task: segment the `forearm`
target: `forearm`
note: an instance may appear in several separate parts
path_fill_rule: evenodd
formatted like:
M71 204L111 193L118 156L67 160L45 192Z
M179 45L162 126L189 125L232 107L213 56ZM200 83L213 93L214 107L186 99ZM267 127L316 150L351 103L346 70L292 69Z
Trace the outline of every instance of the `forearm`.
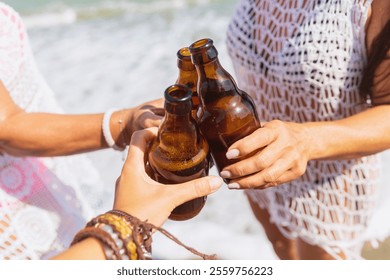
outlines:
M103 245L96 239L91 237L84 240L72 246L58 255L52 258L54 260L105 260L104 250L103 249Z
M102 131L102 122L103 114L75 115L66 115L43 113L29 113L21 112L10 117L5 121L0 124L0 145L1 149L12 155L19 156L53 156L66 155L91 151L107 147ZM119 124L115 124L117 118L119 120L119 112L113 114L110 127L115 140L120 137L120 129Z
M364 156L376 153L390 148L390 105L384 105L369 109L363 112L347 118L335 121L327 122L320 122L306 123L308 138L313 143L308 147L311 147L309 159L346 159Z

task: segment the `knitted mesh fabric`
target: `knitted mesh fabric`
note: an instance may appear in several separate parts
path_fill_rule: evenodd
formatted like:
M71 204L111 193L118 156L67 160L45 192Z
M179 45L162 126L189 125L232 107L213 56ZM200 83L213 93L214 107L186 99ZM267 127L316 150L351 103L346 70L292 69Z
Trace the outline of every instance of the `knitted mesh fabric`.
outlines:
M366 61L365 36L364 26L371 1L347 0L243 0L239 4L229 26L227 41L228 49L232 59L239 86L253 97L256 104L261 122L275 119L297 122L320 121L331 121L350 116L367 109L367 104L359 95L359 86ZM247 190L248 197L269 211L271 222L276 224L284 236L291 239L298 237L311 244L320 246L337 259L341 252L351 259L360 258L360 250L364 240L364 234L374 209L380 170L376 155L356 159L313 161L309 162L306 173L299 179L268 190Z

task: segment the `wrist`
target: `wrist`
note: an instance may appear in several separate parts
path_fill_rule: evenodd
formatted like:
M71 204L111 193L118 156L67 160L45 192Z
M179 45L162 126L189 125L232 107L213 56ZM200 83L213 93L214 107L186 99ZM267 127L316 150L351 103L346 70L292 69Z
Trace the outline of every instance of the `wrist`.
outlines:
M133 117L132 110L130 109L123 109L117 111L113 113L110 123L110 128L112 136L115 141L116 145L124 149L130 142L132 133L131 125L133 122Z
M134 110L132 109L125 109L127 110L123 110L123 128L122 133L125 143L129 144L131 140L132 132L133 134L133 129L132 125L134 122Z
M307 144L304 148L306 150L308 161L313 160L325 159L329 157L331 147L331 143L328 141L335 136L327 127L325 122L309 122L303 124L305 127L305 140Z
M117 138L115 132L115 126L113 126L113 123L115 116L117 113L116 109L111 109L109 110L103 114L102 127L102 132L106 143L108 147L112 148L115 150L124 150L124 147L119 146L115 143L117 143ZM117 124L120 125L120 123Z
M106 142L108 146L116 150L123 151L130 142L131 137L131 133L129 133L129 125L131 122L133 117L131 113L131 109L124 110L126 109L119 110L115 109L112 109L104 113L102 127L104 137Z
M116 146L120 148L120 150L122 150L126 148L128 142L126 140L125 136L126 124L125 111L126 110L122 109L114 112L110 121L110 130Z
M105 259L124 260L151 259L151 236L152 230L149 225L123 212L113 210L98 216L87 223L87 225L76 234L71 244L72 247L86 240L96 239L95 243L99 245L100 249L104 253Z

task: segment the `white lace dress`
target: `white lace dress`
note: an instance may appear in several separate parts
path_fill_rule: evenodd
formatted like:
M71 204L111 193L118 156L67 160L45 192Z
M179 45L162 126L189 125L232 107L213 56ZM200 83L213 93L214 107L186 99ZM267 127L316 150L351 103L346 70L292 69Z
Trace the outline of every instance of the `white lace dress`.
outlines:
M360 97L358 88L366 61L365 34L364 28L368 11L372 0L243 0L239 4L229 26L227 42L229 52L231 56L239 86L253 97L261 120L266 121L277 119L296 122L336 120L353 115L367 108L365 101ZM273 188L262 191L252 190L247 192L248 196L269 212L272 222L276 224L285 237L292 239L298 237L311 244L318 245L335 257L341 251L349 258L360 258L360 250L364 240L364 234L373 212L378 188L380 168L377 155L352 160L324 161L309 161L306 173L298 180Z
M75 156L52 158L17 158L0 152L0 259L45 259L68 247L76 231L83 227L92 214L87 202L95 201L98 190L93 190L92 186L99 186L98 174L87 159L82 156ZM6 87L14 101L27 112L62 112L54 100L52 92L47 85L36 67L24 25L18 14L10 7L0 2L0 79ZM90 189L88 199L82 199L83 190Z

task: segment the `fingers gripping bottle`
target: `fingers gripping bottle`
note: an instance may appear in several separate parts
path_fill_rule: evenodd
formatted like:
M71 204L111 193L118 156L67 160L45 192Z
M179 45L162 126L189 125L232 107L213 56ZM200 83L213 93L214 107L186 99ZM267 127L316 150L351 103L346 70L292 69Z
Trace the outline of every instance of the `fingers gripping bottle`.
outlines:
M165 115L159 128L157 137L151 145L148 154L148 162L151 168L150 174L153 179L164 184L172 184L181 183L208 175L208 161L209 147L207 142L200 133L195 121L191 116L192 106L191 102L192 94L187 86L176 84L167 88L165 92ZM207 197L193 199L175 208L169 218L173 220L181 221L190 219L194 217L200 212L204 205Z
M254 103L248 94L238 88L232 77L221 65L218 59L218 53L211 39L201 39L190 45L191 59L196 68L198 76L198 82L197 86L201 109L198 116L198 124L203 135L207 139L214 162L219 172L226 166L238 161L236 160L229 160L225 157L228 147L238 140L250 134L260 127L260 123Z
M177 53L177 66L179 70L178 77L175 84L180 84L185 85L191 90L192 94L192 115L195 120L197 120L197 109L198 111L200 101L197 92L197 82L198 78L196 69L194 65L192 64L191 59L190 53L188 47L184 47L179 49Z

